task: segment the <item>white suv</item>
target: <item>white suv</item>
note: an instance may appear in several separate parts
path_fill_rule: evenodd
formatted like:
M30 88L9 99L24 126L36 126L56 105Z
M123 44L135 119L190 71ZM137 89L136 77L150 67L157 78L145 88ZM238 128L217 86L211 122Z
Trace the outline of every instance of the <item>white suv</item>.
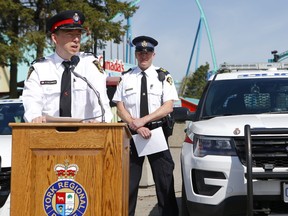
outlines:
M224 64L215 75L210 78L199 102L196 112L186 116L184 120L190 120L186 129L186 137L181 150L181 165L183 182L182 199L182 215L204 216L257 215L281 214L288 215L288 88L288 64L282 63L264 63L260 64L230 65Z
M24 122L23 118L24 110L23 105L21 99L1 99L0 102L0 155L1 159L0 166L0 213L4 211L1 209L4 205L10 193L10 188L11 166L11 161L12 131L8 124L11 122Z

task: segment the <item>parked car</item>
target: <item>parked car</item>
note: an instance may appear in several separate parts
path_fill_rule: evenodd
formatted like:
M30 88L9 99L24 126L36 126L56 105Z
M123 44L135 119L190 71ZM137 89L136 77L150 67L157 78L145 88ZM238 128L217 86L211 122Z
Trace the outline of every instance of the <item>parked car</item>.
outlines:
M0 208L3 207L10 193L10 187L11 169L12 137L12 130L9 126L9 122L24 122L23 116L24 112L23 104L21 99L0 99L0 156L1 160L0 165Z
M217 73L210 78L205 88L195 113L182 113L182 120L189 120L186 129L186 137L181 150L181 168L183 181L182 198L182 215L205 216L255 215L288 214L288 111L288 63L263 63L261 64L230 65L224 64ZM251 127L251 131L261 131L257 133L246 133L247 126ZM251 140L251 149L247 151L248 140ZM251 209L249 204L250 200L254 201ZM251 185L248 178L252 174ZM247 160L251 155L252 163ZM249 214L250 209L253 213Z

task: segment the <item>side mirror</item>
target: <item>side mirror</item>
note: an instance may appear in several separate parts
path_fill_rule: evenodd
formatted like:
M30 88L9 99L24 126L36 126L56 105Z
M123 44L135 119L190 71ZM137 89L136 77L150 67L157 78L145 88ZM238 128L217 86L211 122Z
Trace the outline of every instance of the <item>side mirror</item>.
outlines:
M184 107L174 107L172 112L171 115L175 121L176 122L185 122L186 120L191 121L193 121L195 117L195 113L194 112L190 112L190 110L188 108Z

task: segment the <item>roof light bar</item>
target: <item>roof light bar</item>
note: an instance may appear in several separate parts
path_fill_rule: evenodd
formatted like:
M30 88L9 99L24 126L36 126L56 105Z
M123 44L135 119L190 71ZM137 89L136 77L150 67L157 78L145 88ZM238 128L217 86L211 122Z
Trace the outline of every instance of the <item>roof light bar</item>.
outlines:
M227 63L221 64L219 69L220 71L223 70L237 71L240 70L267 70L272 68L279 69L288 69L288 63L284 63L279 62L275 63L264 63L246 64L225 64Z

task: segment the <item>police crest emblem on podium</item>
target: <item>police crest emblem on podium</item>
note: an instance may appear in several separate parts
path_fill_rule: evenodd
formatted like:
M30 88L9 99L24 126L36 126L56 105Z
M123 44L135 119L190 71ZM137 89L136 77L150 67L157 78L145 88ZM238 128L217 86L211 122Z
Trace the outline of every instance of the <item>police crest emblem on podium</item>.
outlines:
M82 185L75 181L75 178L79 169L76 164L69 164L69 160L65 160L65 164L59 164L55 165L54 170L57 177L57 181L50 185L48 189L46 190L43 201L43 206L45 211L48 216L83 216L87 208L88 203L88 199L87 194L85 190Z

